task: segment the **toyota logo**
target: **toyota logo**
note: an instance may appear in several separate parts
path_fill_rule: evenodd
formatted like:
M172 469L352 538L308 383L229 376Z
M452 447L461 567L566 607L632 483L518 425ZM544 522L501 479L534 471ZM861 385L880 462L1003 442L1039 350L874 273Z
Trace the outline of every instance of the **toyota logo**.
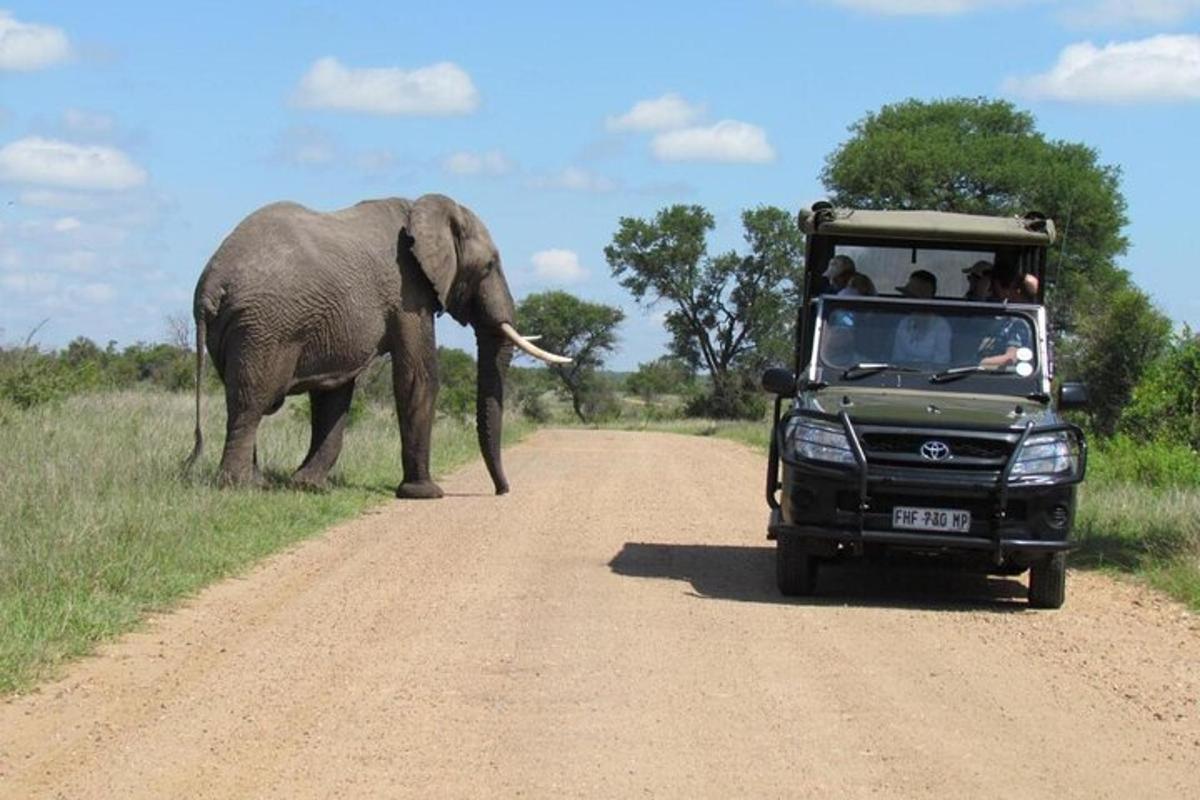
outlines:
M952 455L949 446L944 442L937 440L928 440L921 445L920 450L920 454L924 459L932 461L942 461L946 460Z

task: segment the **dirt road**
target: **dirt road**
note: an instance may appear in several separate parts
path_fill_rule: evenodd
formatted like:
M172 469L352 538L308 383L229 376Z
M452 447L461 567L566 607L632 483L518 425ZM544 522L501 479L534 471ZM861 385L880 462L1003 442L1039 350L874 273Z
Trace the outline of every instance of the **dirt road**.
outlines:
M513 494L495 499L481 464L443 481L449 496L440 502L392 504L214 588L71 669L65 679L0 705L0 798L414 797L1186 797L1200 792L1200 619L1146 591L1090 574L1071 574L1066 608L1059 612L1027 612L1019 581L849 567L823 573L822 596L807 602L782 602L773 589L773 550L765 538L761 456L733 443L692 437L597 431L543 431L505 455Z

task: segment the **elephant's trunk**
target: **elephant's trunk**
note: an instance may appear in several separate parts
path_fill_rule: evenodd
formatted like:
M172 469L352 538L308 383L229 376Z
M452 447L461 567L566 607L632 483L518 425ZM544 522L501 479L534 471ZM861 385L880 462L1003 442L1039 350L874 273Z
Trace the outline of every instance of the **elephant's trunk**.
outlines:
M513 345L497 331L477 329L477 407L476 411L478 439L483 459L494 484L497 496L509 492L509 486L501 465L501 445L504 386L504 377L513 356Z

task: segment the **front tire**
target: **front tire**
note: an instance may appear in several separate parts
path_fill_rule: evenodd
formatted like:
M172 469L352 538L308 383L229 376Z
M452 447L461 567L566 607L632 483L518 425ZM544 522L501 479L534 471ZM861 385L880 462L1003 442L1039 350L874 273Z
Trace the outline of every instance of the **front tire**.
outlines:
M1053 609L1061 608L1065 600L1066 562L1065 553L1058 553L1042 561L1036 563L1030 567L1029 580L1028 603L1032 608Z
M777 585L781 594L790 597L811 595L815 591L817 575L817 561L805 548L803 542L792 537L782 536L776 542L776 569Z

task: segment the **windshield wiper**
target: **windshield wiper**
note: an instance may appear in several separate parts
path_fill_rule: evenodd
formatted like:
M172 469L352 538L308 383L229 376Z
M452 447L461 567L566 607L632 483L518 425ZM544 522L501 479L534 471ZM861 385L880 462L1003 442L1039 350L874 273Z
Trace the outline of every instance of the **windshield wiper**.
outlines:
M938 372L933 375L929 379L931 383L939 383L953 380L964 377L971 374L988 373L995 374L1004 374L1006 370L1002 367L993 367L978 365L970 365L946 369Z
M847 368L842 374L842 380L853 380L886 371L892 371L914 373L918 373L922 371L915 368L886 363L860 362Z

